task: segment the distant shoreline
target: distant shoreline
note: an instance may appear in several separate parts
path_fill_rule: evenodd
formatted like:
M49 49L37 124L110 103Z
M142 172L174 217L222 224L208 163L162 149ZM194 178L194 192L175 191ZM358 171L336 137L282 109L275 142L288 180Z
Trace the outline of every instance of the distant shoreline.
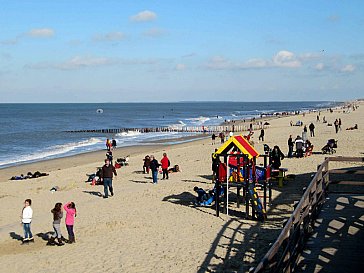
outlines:
M206 134L200 133L196 133L196 135L190 136L183 136L175 138L170 138L155 140L144 142L144 141L137 143L132 144L128 144L125 146L121 146L117 149L126 151L133 150L133 147L141 146L142 147L159 147L165 145L177 145L183 143L194 141L207 138L212 134L207 132ZM29 161L26 161L8 165L0 166L0 170L3 170L11 168L16 168L22 166L31 166L31 164L35 164L45 162L52 161L59 159L70 159L74 158L78 156L85 156L89 155L93 153L101 153L105 152L104 148L91 151L85 151L74 154L62 154L58 156L51 158L42 158ZM294 117L299 115L274 115L274 114L266 116L260 117L260 114L258 114L254 117L247 118L245 122L241 119L234 120L234 124L238 125L243 125L247 127L249 123L254 122L254 130L259 130L258 125L260 121L267 121L278 118L290 116ZM305 111L300 110L300 113L305 112L311 112L318 111L324 109L328 109L328 107L323 106L322 108L318 108ZM224 122L220 122L220 126L225 126L232 125L232 121L228 121ZM334 107L341 107L351 102L341 102ZM105 133L105 139L107 136Z

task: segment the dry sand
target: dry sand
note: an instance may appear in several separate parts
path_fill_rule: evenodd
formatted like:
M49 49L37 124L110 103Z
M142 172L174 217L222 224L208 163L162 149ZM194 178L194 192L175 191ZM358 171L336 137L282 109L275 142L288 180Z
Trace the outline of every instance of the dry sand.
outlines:
M211 152L220 145L211 145L210 138L171 146L167 145L142 146L119 149L115 152L115 158L131 154L130 165L118 170L118 176L114 180L115 196L108 199L101 198L102 186L92 186L85 182L87 173L93 173L97 166L101 166L105 151L97 152L31 164L0 170L0 204L1 208L0 221L0 272L216 272L243 272L253 265L261 258L278 235L284 221L292 211L292 203L300 198L302 187L310 181L310 176L325 156L320 154L300 159L284 159L281 166L289 169L288 173L297 175L295 180L290 181L281 189L274 187L274 199L268 213L268 220L263 224L241 218L244 208L237 209L234 202L230 204L231 217L221 214L219 219L211 208L196 208L190 204L194 201L193 187L198 186L207 189L213 187L210 180L211 172ZM333 113L321 111L321 120L324 115L330 124L339 116L343 122L343 130L336 134L333 127L315 121L317 112L293 117L282 117L270 121L271 125L266 131L266 143L271 146L279 145L286 154L288 136L301 134L303 127L289 127L290 120L296 121L300 118L307 126L311 121L316 123L316 137L310 139L315 147L314 151L318 153L329 137L338 139L337 155L348 156L363 156L364 148L363 140L364 108L362 103L357 111L345 113L338 109ZM75 224L76 244L61 246L46 246L45 236L52 231L52 217L50 211L56 202L66 202L75 201L78 213ZM158 185L152 185L150 175L142 174L142 159L147 154L153 154L160 160L163 152L167 152L172 164L179 164L183 172L171 174L169 180L160 180ZM19 218L23 202L27 198L32 198L34 214L32 225L35 242L28 245L21 245L22 229ZM37 170L51 173L48 177L19 181L8 181L11 176ZM259 133L257 130L253 138L256 148L263 154L263 145L257 141ZM357 122L359 130L345 131L346 127L353 126ZM61 189L54 193L49 192L54 185ZM67 230L62 226L63 235ZM230 199L234 201L234 192Z

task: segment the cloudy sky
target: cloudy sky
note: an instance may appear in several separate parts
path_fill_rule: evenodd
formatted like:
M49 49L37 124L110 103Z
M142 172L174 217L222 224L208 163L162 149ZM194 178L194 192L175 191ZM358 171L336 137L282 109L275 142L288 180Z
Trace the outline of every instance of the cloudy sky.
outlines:
M196 101L234 100L238 101L341 100L364 97L364 1L360 0L253 1L233 0L202 0L160 1L146 0L70 1L0 0L0 102L115 102Z

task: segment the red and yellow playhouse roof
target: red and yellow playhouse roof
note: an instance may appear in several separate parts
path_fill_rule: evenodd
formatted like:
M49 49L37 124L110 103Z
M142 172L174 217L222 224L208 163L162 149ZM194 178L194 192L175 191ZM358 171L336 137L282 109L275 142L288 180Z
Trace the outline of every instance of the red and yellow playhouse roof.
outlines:
M219 148L215 154L224 154L228 153L231 149L235 147L236 148L243 154L244 154L248 155L249 159L260 156L259 155L259 154L255 149L243 136L239 135L240 136L232 136Z

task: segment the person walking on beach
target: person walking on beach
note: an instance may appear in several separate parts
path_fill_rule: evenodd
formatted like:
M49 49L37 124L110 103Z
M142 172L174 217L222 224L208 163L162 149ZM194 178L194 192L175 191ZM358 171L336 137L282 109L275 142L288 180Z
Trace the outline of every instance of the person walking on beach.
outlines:
M259 140L260 140L264 141L264 137L265 133L264 129L261 129L261 132L259 136Z
M101 178L100 178L104 185L104 197L102 198L108 198L108 188L110 191L111 196L113 196L114 195L112 183L113 175L117 176L116 170L114 166L110 164L110 160L109 159L105 159L105 164L101 169L101 175L100 173Z
M307 133L307 127L308 126L304 125L303 132Z
M313 137L315 136L314 131L315 127L313 123L311 122L310 126L309 124L310 136Z
M341 119L340 117L338 121L338 125L340 132L342 129L341 127L342 123Z
M116 149L117 145L117 143L115 139L113 137L112 142L112 148L113 150Z
M31 225L33 213L33 211L31 207L31 203L32 203L31 199L26 199L24 203L24 206L22 212L22 221L24 232L23 245L24 243L33 242L34 240L31 230Z
M63 235L62 237L60 224L63 216L62 205L62 203L56 203L54 208L51 211L51 212L53 216L53 228L55 232L54 233L50 238L47 244L48 245L55 245L55 240L57 237L58 245L61 246L65 244L62 241Z
M339 122L337 118L334 123L336 133L338 133L339 127Z
M170 165L170 160L168 158L166 153L163 153L163 157L160 162L161 162L162 172L163 172L163 176L162 180L167 179L167 181L169 177L168 176L168 168Z
M65 220L66 226L68 233L69 238L68 241L69 244L75 243L75 237L73 229L74 225L75 217L77 216L76 207L74 202L69 202L64 205L64 209L66 212L66 218Z
M106 148L109 152L111 149L111 145L112 147L110 140L107 138L105 145L106 145Z
M213 133L211 138L212 140L212 145L215 145L215 141L216 137L215 133Z
M223 144L225 140L225 136L223 132L220 132L219 136L221 141L221 144Z
M111 150L106 153L106 157L110 162L111 165L113 165L113 155Z
M157 184L158 174L158 170L160 165L156 159L155 159L154 155L151 155L150 158L151 159L150 164L150 168L152 172L152 174L153 184Z
M288 158L292 158L293 156L293 149L294 143L292 137L292 135L290 135L288 141L288 147L289 149L288 154Z

